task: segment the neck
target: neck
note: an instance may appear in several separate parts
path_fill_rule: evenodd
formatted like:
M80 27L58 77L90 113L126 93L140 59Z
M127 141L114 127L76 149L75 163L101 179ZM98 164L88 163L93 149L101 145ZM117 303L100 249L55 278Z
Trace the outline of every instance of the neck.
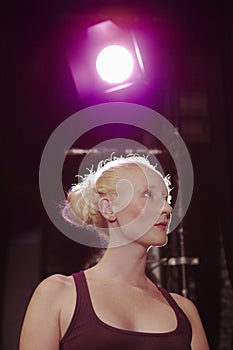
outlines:
M147 281L147 277L145 273L146 257L147 253L147 249L140 245L135 242L130 243L119 247L108 248L102 259L100 261L94 268L101 278L113 279L117 281L130 284L135 286L142 287L146 285Z

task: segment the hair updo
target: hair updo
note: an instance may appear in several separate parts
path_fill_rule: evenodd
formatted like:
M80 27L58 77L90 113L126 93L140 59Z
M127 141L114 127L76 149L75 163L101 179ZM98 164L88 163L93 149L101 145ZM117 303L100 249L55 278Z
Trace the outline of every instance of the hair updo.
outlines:
M101 213L98 206L99 199L102 197L106 197L111 201L117 198L117 194L116 187L117 183L121 178L120 170L142 165L146 165L158 173L163 178L169 191L170 182L168 177L164 178L160 172L150 163L148 159L142 156L134 155L130 155L126 157L112 157L99 163L96 171L89 170L89 174L82 176L78 176L82 179L79 183L72 186L67 195L67 199L63 207L62 212L63 217L70 223L79 227L84 227L96 230L100 232L103 230L108 228L108 223Z

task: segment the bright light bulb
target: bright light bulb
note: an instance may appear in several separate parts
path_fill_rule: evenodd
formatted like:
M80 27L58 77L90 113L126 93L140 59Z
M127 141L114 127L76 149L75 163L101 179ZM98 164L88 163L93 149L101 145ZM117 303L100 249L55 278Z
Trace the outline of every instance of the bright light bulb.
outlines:
M128 79L132 72L134 63L131 55L128 50L123 47L116 45L110 45L112 46L105 47L99 54L96 61L96 68L99 75L101 79L111 84L121 83Z

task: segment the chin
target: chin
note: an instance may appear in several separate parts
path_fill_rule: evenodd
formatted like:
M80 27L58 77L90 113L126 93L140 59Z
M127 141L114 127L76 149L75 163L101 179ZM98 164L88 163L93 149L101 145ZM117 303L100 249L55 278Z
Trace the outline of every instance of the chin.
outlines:
M168 239L165 240L159 244L158 243L157 247L161 247L165 246L168 242Z
M146 237L146 236L143 237L145 238L141 240L141 242L148 250L148 248L153 246L157 247L161 247L165 246L168 242L168 238L167 234L160 235L156 234L156 236L153 232L153 234Z
M163 235L165 236L161 237L161 239L158 238L153 240L153 243L151 245L158 247L162 247L166 245L168 242L168 237L167 235Z

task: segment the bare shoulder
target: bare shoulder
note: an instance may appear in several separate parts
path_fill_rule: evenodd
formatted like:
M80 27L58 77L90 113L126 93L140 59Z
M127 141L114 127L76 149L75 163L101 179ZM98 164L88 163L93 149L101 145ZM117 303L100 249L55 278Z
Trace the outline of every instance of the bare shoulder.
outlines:
M209 350L209 347L207 339L203 325L200 317L199 312L195 304L189 299L182 296L178 294L172 293L170 293L171 295L189 319L192 329L192 340L191 347L192 345L192 350L198 350L200 349L205 350Z
M60 321L60 315L62 310L62 306L67 299L73 292L72 276L65 276L57 274L45 278L36 288L32 296L27 308L21 332L20 341L20 350L38 349L45 348L49 350L57 350L59 347L59 341L61 336Z
M51 289L55 291L60 291L63 289L65 289L71 287L73 282L73 277L71 276L67 276L60 274L55 274L46 278L39 284L37 288L42 289L46 291Z
M170 293L171 295L180 307L184 312L188 318L191 323L196 322L200 322L200 319L199 312L195 304L189 299L178 294L174 293Z
M182 296L182 295L174 293L170 293L171 295L184 312L189 314L189 313L193 314L194 313L198 313L197 307L195 305L191 300L187 298Z
M63 301L66 295L72 291L73 291L73 280L72 276L66 276L58 274L55 274L48 277L41 281L34 291L29 304L28 311L32 311L42 307L46 308L47 304L54 313L59 313Z
M33 295L33 299L38 298L48 299L48 301L53 298L53 302L58 299L57 298L67 292L71 289L73 288L73 280L72 276L67 276L59 274L54 274L44 279L36 288Z

